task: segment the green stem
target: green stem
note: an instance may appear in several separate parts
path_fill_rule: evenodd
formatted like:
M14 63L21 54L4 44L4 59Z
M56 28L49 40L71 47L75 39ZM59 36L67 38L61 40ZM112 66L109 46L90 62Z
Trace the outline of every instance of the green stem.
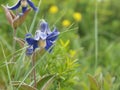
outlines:
M13 58L12 60L15 61L15 57L16 45L16 40L14 40L14 39L16 36L16 28L13 27ZM18 15L18 10L16 10L16 15Z
M34 68L32 72L33 77L34 81L34 87L37 88L36 75L36 69ZM35 65L35 61L36 53L34 52L32 56L32 67L36 66Z
M13 87L11 81L12 81L11 78L10 70L8 65L7 58L4 51L2 44L0 42L3 54L4 59L5 57L5 62L7 71L8 77L10 84L10 90L13 90ZM1 90L1 89L0 88L0 90Z
M13 29L13 57L13 61L15 61L15 57L16 45L16 40L14 40L14 39L16 36L16 29Z
M98 19L97 14L98 8L97 10L98 5L97 4L97 0L96 0L95 7L95 70L96 70L98 63Z

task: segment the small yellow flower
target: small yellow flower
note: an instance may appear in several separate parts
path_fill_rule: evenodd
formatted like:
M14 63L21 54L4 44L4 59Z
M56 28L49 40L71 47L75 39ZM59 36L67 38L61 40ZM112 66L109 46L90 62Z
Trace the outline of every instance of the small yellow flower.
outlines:
M68 27L71 23L70 21L66 19L67 20L63 20L62 24L64 27Z
M54 5L50 7L49 12L53 14L54 14L58 12L58 7Z
M77 12L76 11L73 15L73 18L78 22L82 20L82 16L81 13Z

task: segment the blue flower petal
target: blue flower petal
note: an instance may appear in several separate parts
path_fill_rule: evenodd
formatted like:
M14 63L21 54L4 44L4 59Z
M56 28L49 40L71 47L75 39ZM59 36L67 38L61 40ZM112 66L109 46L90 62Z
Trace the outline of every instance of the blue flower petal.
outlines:
M7 5L7 8L10 10L15 10L20 7L21 3L21 0L18 0L18 1L15 5L10 7L10 6Z
M41 39L44 40L48 37L47 36L45 33L42 32L39 34Z
M56 40L59 34L58 30L55 28L54 28L53 32L47 36L47 40L54 41Z
M26 33L26 38L25 39L29 47L27 48L26 53L28 55L32 55L32 53L36 50L34 49L38 48L38 41L33 38L32 39L32 34L28 33L27 35Z
M45 49L50 52L52 51L52 48L53 42L49 41L51 40L46 40L46 45Z
M48 37L47 36L44 32L42 32L39 30L37 30L34 38L35 40L39 41L40 39L44 40Z
M39 41L40 37L39 33L40 35L40 30L37 30L35 33L34 39L38 41Z
M33 51L33 46L29 46L26 50L26 55L32 55Z
M22 7L22 13L24 13L27 9L27 7Z
M32 38L26 38L26 40L29 45L33 45L34 43L34 39Z
M26 38L26 40L28 44L29 47L27 49L26 54L30 55L34 52L37 47L38 49L38 42L32 38Z
M33 52L37 47L38 49L38 41L34 40L33 45Z
M33 36L32 35L31 33L27 33L25 37L25 38L29 38Z
M38 8L34 6L33 2L31 0L27 0L28 4L34 9L32 10L38 11Z
M42 21L40 24L40 28L41 32L45 32L46 34L46 32L49 27L48 28L48 23L43 20Z

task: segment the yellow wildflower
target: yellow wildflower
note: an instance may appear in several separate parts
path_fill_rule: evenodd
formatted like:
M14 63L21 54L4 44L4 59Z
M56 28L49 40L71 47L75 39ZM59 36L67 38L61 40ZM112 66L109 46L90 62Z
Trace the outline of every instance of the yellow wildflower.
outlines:
M58 12L58 7L54 5L50 7L49 12L53 14L54 14Z
M73 15L73 18L78 22L82 20L82 16L81 13L77 12L76 11Z
M70 21L66 19L67 20L63 20L62 24L64 27L68 27L71 23Z

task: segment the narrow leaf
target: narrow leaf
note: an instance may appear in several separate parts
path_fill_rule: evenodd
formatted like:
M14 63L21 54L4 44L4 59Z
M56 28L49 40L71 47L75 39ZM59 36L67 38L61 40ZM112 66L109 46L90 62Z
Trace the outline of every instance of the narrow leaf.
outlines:
M51 85L55 78L55 75L47 81L44 85L41 90L48 90L49 86Z
M55 75L47 75L42 77L43 77L37 82L37 87L38 89L42 90L42 88L43 88L43 90L47 90L43 88L44 87L48 86L48 84L50 84L52 80L53 81L53 78L55 78ZM50 81L49 81L50 80ZM50 83L49 82L50 82Z
M104 83L103 86L104 90L110 90L111 88L111 84L109 83L104 79Z
M25 41L24 40L20 38L14 37L14 39L18 42L21 47L24 47L25 43Z
M13 81L11 82L13 86L17 88L17 86L18 88L21 83L22 83L22 84L19 89L20 90L37 90L37 89L33 87L21 82L22 81Z
M89 88L86 83L82 82L80 84L83 89L84 90L89 90Z
M90 84L90 90L100 90L97 80L92 76L88 74L88 76Z

